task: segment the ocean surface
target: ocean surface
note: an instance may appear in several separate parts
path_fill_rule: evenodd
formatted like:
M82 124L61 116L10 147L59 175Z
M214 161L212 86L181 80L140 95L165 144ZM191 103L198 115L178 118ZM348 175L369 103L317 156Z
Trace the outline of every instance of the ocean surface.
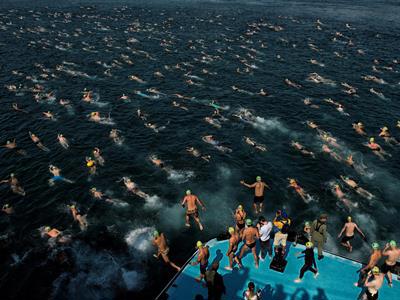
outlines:
M15 195L5 182L0 187L0 205L8 203L16 209L13 215L1 214L0 294L2 299L153 299L174 275L174 270L154 258L150 239L154 228L164 232L169 239L171 260L182 265L194 251L196 240L206 241L225 231L233 222L232 213L238 204L243 204L252 219L258 218L251 211L253 192L239 184L240 180L252 183L259 174L272 188L266 191L264 216L272 218L276 210L284 208L300 229L302 221L315 219L322 211L329 214L328 250L363 261L369 256L369 242L399 239L400 231L398 224L400 207L399 146L378 137L381 128L387 126L393 137L400 140L400 128L395 126L400 118L400 77L399 72L400 6L398 1L160 1L7 1L0 2L0 145L15 138L25 155L6 148L0 148L0 179L7 179L13 172L25 190L26 196ZM205 202L207 210L200 215L206 230L184 227L184 209L179 204L188 188ZM340 248L337 236L348 214L352 216L367 236L368 243L355 239L353 253ZM44 225L56 228L73 239L69 244L51 246L39 232ZM92 156L93 147L99 147L106 164L98 166L96 175L90 177L84 157ZM82 232L67 208L74 203L87 218L89 227ZM374 197L362 197L340 180L340 175L350 176ZM120 179L129 176L148 197L144 199L127 192ZM75 183L58 182L49 186L49 164L59 167L62 175ZM382 160L364 145L372 136L388 154ZM288 185L288 178L295 178L309 195L305 202ZM303 155L290 145L295 140L314 153L315 158ZM35 133L50 151L42 151L30 140L29 131ZM208 162L187 152L186 147L194 147L211 158ZM351 126L355 121L365 124L366 136L358 135ZM148 159L152 154L163 160L168 168L160 169ZM267 151L260 151L245 143L245 136L266 147ZM204 121L214 113L213 102L221 107L213 125ZM70 147L65 149L56 141L59 132L69 140ZM93 186L104 193L104 199L94 199L89 192ZM118 129L121 138L117 144L109 137L110 129ZM99 123L88 120L91 112L99 112L104 119ZM333 192L333 184L339 184L345 195L340 200ZM85 89L93 92L93 101L89 103L81 100ZM212 134L220 144L212 146L201 139ZM351 153L358 168L352 168L343 161ZM324 143L336 154L336 158L321 150ZM55 115L55 120L46 119L42 113L49 111ZM318 123L320 131L310 128L307 121ZM337 141L322 141L324 133ZM69 100L69 105L60 105L60 99ZM156 129L145 126L146 121L156 125ZM287 85L285 78L299 86ZM23 111L13 110L13 102ZM312 105L303 103L309 97Z

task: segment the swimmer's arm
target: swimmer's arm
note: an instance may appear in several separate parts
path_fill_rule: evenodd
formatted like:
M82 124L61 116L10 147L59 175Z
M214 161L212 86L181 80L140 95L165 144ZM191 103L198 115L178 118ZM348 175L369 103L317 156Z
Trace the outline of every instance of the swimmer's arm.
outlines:
M185 196L181 204L183 207L184 207L187 201L186 196Z
M0 185L2 183L8 183L10 181L8 179L0 181Z
M374 280L370 282L369 281L370 276L371 278L371 273L369 273L366 279L364 286L367 287L374 286L375 284L375 280Z
M360 234L361 235L365 238L365 234L361 231L357 225L355 225L355 228Z
M268 186L265 182L263 183L264 187L269 188L270 188L269 185Z
M203 202L197 197L196 196L196 201L199 203L203 210L204 208L205 210L205 206Z
M341 231L338 236L338 238L340 238L345 230L347 226L348 225L344 225Z

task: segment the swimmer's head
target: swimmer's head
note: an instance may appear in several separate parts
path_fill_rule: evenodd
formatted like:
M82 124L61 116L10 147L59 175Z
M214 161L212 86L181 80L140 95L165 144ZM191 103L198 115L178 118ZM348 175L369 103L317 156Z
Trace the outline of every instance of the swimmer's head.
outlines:
M376 266L372 268L372 274L376 275L380 274L380 270L379 267Z
M383 131L388 131L388 127L384 126L384 127L380 129Z
M70 205L71 210L72 209L75 209L77 207L74 205Z
M397 245L396 241L392 240L389 242L389 245L392 247L396 247Z
M3 207L3 209L6 209L10 207L10 205L8 204L4 204Z
M371 246L373 248L371 249L378 250L380 247L379 243L375 242L373 242Z
M347 219L348 222L351 222L352 221L352 217L350 216L348 216Z
M197 241L196 245L196 249L197 247L198 249L203 247L203 243L201 241Z
M362 122L358 122L357 125L357 126L362 127L363 125L363 123Z
M233 227L229 227L228 230L229 233L232 234L236 231L235 230Z
M153 235L153 237L158 237L159 236L159 232L156 230L154 230Z
M304 245L306 245L306 248L312 248L313 247L313 243L312 242L308 242Z
M191 195L191 190L187 189L189 190L186 190L186 195Z
M243 210L243 206L242 205L238 205L237 209L239 210Z
M372 136L369 140L370 144L371 143L375 142L375 140Z
M90 190L93 192L95 192L97 190L96 187L92 187Z
M51 227L47 226L43 229L47 232L51 230Z
M310 222L308 221L306 221L305 224L306 227L310 227Z
M10 177L14 177L14 175L16 174L12 173L11 172Z
M248 226L252 226L253 225L253 221L250 219L246 219L246 225Z
M95 116L96 114L96 112L92 112L91 115L91 116Z
M295 179L291 179L289 180L290 184L295 184L296 182L296 180Z
M89 160L86 165L88 166L86 167L93 167L94 165L94 161L93 160Z
M261 176L257 176L256 179L257 182L260 182L261 180Z

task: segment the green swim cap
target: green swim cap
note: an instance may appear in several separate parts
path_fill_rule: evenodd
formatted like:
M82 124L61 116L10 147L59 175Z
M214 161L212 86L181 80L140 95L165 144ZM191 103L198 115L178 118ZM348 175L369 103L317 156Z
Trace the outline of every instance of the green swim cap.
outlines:
M373 243L371 244L373 245L371 245L374 250L378 250L380 247L379 243L375 242Z
M257 176L256 179L256 181L261 181L261 176Z
M190 195L191 194L191 190L189 189L187 190L186 191L186 195Z
M196 248L201 248L203 245L201 241L197 241L196 246Z
M376 266L372 268L372 274L376 275L380 273L380 271L379 267Z
M46 231L50 231L51 229L51 227L47 226L43 229Z
M233 227L229 227L228 230L229 233L232 234L236 231L235 230Z
M311 225L309 221L306 221L305 224L305 226L310 226Z
M156 230L154 230L153 233L153 237L158 237L159 236L159 232Z
M248 226L252 226L253 225L253 221L250 219L246 219L246 225Z
M392 240L389 242L390 247L391 246L394 247L398 246L397 245L396 241Z

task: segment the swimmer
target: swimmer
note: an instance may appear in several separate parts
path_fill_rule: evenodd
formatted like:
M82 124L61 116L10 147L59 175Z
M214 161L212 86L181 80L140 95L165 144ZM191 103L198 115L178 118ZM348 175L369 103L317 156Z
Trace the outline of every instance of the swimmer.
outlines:
M218 120L216 120L210 117L206 117L204 118L205 122L206 122L215 127L219 129L221 128L221 125Z
M29 112L23 109L19 108L17 103L13 103L12 106L13 109L18 112L28 113Z
M62 233L62 232L55 228L52 228L48 226L47 225L44 229L44 233L47 237L51 238L55 238L59 237Z
M252 220L248 219L246 219L246 227L243 232L242 239L244 243L240 252L240 254L238 258L241 265L241 260L245 252L249 250L253 253L254 263L255 263L255 267L258 268L259 264L258 263L258 256L256 250L256 241L259 240L259 233L256 227L253 226L253 224Z
M264 197L264 189L267 188L271 188L264 182L263 182L261 177L257 175L256 180L256 182L252 184L248 184L242 180L240 183L245 186L249 188L254 188L254 201L253 206L256 214L262 212Z
M352 125L354 130L359 134L363 136L367 135L366 134L364 124L361 122L356 122L358 123L353 123L353 125Z
M345 234L341 240L341 245L342 245L351 253L353 248L350 242L354 237L354 232L357 231L362 237L365 241L366 238L364 234L359 228L357 224L352 221L352 217L349 216L346 223L343 227L341 231L338 236L338 240L345 232Z
M199 228L202 232L203 226L200 221L199 216L197 205L198 203L202 208L204 210L206 209L204 204L197 196L193 195L192 194L190 190L186 190L186 195L181 203L182 207L188 206L187 207L185 218L186 222L185 221L185 226L189 227L191 226L189 222L191 216L192 217L193 217L197 224L198 224Z
M96 173L97 168L96 167L96 163L91 157L87 157L85 158L86 162L86 167L90 168L89 169L89 175L95 175Z
M323 152L328 154L333 158L338 161L341 161L342 159L339 155L329 148L327 145L323 144L322 146L322 150Z
M200 151L193 147L189 147L185 149L187 150L186 151L193 155L195 157L200 157L201 155Z
M90 115L89 120L95 122L100 122L102 119L99 112L92 112Z
M8 215L10 215L14 213L14 211L13 207L9 204L4 204L2 208L2 211Z
M399 128L400 128L400 121L397 121L396 127Z
M207 270L208 264L208 260L210 255L208 246L204 246L202 242L198 241L196 244L196 248L198 249L198 255L197 260L190 263L193 266L200 264L200 276L195 279L196 281L201 282L202 279L205 278L205 274Z
M92 152L96 162L98 164L101 166L104 166L105 161L103 157L101 156L101 152L99 148L95 147Z
M141 109L137 109L137 115L140 119L144 121L147 120L148 115L142 112Z
M337 143L337 139L336 139L331 136L326 132L322 130L318 130L318 134L320 138L324 141L328 143L332 146L336 148L341 148L341 146Z
M290 80L286 78L284 81L287 85L297 88L301 88L302 87L301 85L291 81Z
M5 180L0 181L0 184L4 183L8 183L13 193L23 196L27 195L26 194L24 190L19 183L18 179L15 177L14 173L10 173L10 178Z
M114 143L118 144L122 144L124 139L123 138L119 136L120 130L116 129L112 129L109 134L109 136L114 142Z
M337 184L336 183L333 187L333 193L350 211L352 208L353 207L358 207L358 204L356 203L351 202L350 200L345 197L345 195L341 189L341 187Z
M49 178L49 184L50 186L54 185L56 181L63 181L69 183L74 183L70 180L65 178L60 174L61 171L62 170L53 165L49 165L49 172L54 175L53 176L50 180Z
M56 120L53 114L49 111L41 113L44 115L45 118L55 121L53 120Z
M299 143L300 142L291 141L291 145L297 150L301 152L303 155L310 156L313 158L315 158L315 156L313 152L306 150L304 146Z
M64 134L59 134L58 133L57 138L60 144L63 148L68 149L69 147L69 143L67 139L62 135Z
M102 192L97 190L97 188L93 187L90 190L90 194L91 194L93 198L98 199L103 199L104 195Z
M173 101L172 104L174 107L180 108L186 111L190 110L189 109L181 104L176 102L177 101Z
M360 195L368 199L371 199L375 196L366 190L358 186L357 182L350 178L346 176L341 175L340 177L348 186L352 188Z
M314 104L312 104L312 100L309 98L305 98L303 101L304 104L308 106L309 105L313 108L319 109L319 106Z
M29 134L31 139L38 148L44 151L49 152L50 150L42 144L39 138L34 134L29 131Z
M16 139L11 140L13 141L8 140L5 145L0 146L11 150L15 150L18 154L22 155L26 155L27 154L25 150L21 149L17 146Z
M380 131L379 136L383 138L384 139L386 143L391 144L397 145L400 143L393 137L392 137L389 131L388 127L384 126L385 127L381 128L381 133Z
M130 79L142 84L146 83L145 81L141 79L137 76L133 75L129 76L129 78Z
M157 259L161 256L166 264L168 264L174 268L179 272L182 269L179 267L171 261L170 260L168 255L170 250L168 246L166 237L165 237L164 233L161 233L156 230L153 233L153 238L152 243L156 248L157 246L157 254L153 254Z
M245 142L256 149L263 152L267 151L266 147L264 145L256 143L255 141L248 137L244 136Z
M235 261L240 269L242 266L237 256L236 257L236 252L238 249L239 240L240 238L238 234L233 227L229 227L228 229L228 233L230 234L229 242L229 246L226 255L228 257L229 261L229 266L224 267L226 270L231 271L233 270L233 261Z
M315 122L311 121L306 121L306 124L312 129L318 129L318 126Z
M88 225L86 218L86 215L82 215L76 207L75 205L71 205L69 206L68 206L71 212L74 219L74 220L78 222L81 230L83 231L87 229Z
M384 279L384 273L381 273L379 267L376 266L372 268L372 269L368 274L364 284L365 289L366 287L365 293L363 299L370 300L377 300L378 298L379 290L382 286Z
M138 196L144 199L150 198L149 197L149 195L140 190L135 182L131 181L132 180L128 177L123 177L122 179L126 187L127 191L137 195Z
M372 137L371 137L368 142L367 144L363 144L372 150L374 154L378 156L380 159L385 160L385 159L384 155L391 156L391 155L385 152L380 145L376 143L374 138Z
M307 203L310 202L311 198L311 196L305 192L303 188L299 185L295 179L291 178L287 178L289 181L289 187L293 188L298 195L303 199L303 201Z
M121 97L120 95L120 100L125 100L123 101L129 100L129 97L127 95L123 94L122 95Z
M397 262L400 257L400 248L397 247L397 243L393 240L392 239L389 243L388 242L382 252L382 255L387 257L384 264L382 265L381 269L382 273L387 275L388 283L391 288L393 286L392 281L392 275L395 271L395 267Z
M165 168L165 163L155 155L151 155L149 158L152 163L156 166L162 169Z
M89 103L93 101L92 92L93 91L86 91L86 89L83 93L83 97L82 100L86 102L90 102Z
M241 206L240 204L235 211L234 216L236 224L236 230L241 238L243 231L245 227L245 221L247 214L243 208L242 204Z
M262 96L268 96L268 93L262 88L261 88L259 93L258 94Z

